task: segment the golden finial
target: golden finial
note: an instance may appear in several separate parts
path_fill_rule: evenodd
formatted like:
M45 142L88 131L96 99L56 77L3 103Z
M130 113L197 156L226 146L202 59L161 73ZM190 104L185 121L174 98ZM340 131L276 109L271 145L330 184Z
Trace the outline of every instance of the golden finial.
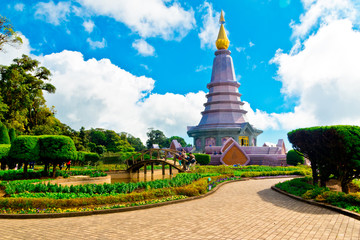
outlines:
M221 25L220 28L219 32L218 37L215 43L218 50L223 49L228 49L230 41L229 40L227 37L225 29L223 25L225 22L224 16L223 15L223 11L221 10L220 20L219 21Z
M223 10L221 10L220 21L219 19L220 24L226 23L225 22L225 20L223 14Z

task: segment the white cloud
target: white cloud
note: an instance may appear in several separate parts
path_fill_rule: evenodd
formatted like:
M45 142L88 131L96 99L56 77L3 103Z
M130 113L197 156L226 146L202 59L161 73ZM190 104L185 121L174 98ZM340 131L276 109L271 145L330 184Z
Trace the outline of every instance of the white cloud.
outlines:
M236 47L235 49L236 51L241 52L245 51L245 47Z
M93 21L89 20L88 21L84 21L83 25L85 29L86 32L90 33L92 32L95 25Z
M92 49L103 48L106 46L106 42L105 38L102 38L102 41L92 41L91 38L87 38L87 41Z
M207 66L199 65L201 66L197 66L195 70L195 72L198 72L207 70L212 68L212 66Z
M16 11L20 11L20 12L24 10L25 5L22 3L17 3L19 4L15 4L14 8Z
M30 55L30 53L32 49L30 46L29 41L26 37L19 32L16 33L21 37L23 42L22 44L13 46L7 45L4 46L3 51L0 51L0 65L9 65L13 62L12 60L16 58L20 58L23 54Z
M185 11L177 1L149 0L144 1L140 0L105 0L101 1L95 0L77 0L81 5L94 13L93 14L107 16L113 18L117 21L121 22L128 26L133 31L139 34L142 38L155 37L159 36L166 40L177 39L182 39L194 27L195 23L194 13L192 9Z
M190 93L183 95L170 93L162 94L151 94L155 83L153 79L142 76L135 76L113 64L107 59L96 60L92 59L85 61L81 53L69 51L58 52L39 58L43 65L50 69L52 73L52 83L57 87L56 94L46 94L47 104L56 106L57 112L57 117L63 122L75 129L85 126L86 128L101 127L114 130L119 132L126 131L146 141L146 133L150 127L162 130L167 136L178 135L186 138L186 127L195 122L199 122L201 117L200 113L206 100L204 92Z
M357 66L360 61L360 32L353 26L360 24L353 18L355 9L349 4L349 9L339 8L337 12L333 9L314 16L326 19L317 30L309 36L305 35L311 27L310 20L305 20L305 16L312 19L308 11L302 17L302 23L294 29L294 34L299 37L306 37L303 42L298 38L295 42L293 48L286 54L279 49L271 62L278 65L277 78L283 85L281 91L286 99L293 97L298 99L296 106L292 112L278 113L268 113L258 110L254 111L248 106L250 123L252 120L255 126L265 129L277 129L290 130L295 128L322 125L347 124L360 125L360 100L359 96L360 88L360 73ZM303 2L312 14L314 5L321 3L323 8L325 3L319 0ZM328 8L331 4L341 4L335 1L329 1Z
M254 43L250 41L249 43L249 47L253 47L255 44Z
M217 38L219 30L219 24L220 12L217 12L213 10L213 8L212 4L206 1L200 7L200 11L205 13L202 17L202 21L203 25L200 29L200 33L198 35L200 39L201 48L205 48L216 49L215 44L215 42Z
M346 19L342 20L336 20L320 28L316 34L311 36L304 42L302 50L292 55L278 52L274 58L273 61L279 65L278 73L279 79L283 84L282 92L287 96L299 98L299 103L293 114L302 113L308 113L298 118L297 122L304 121L305 117L309 118L314 118L313 124L334 124L339 123L356 124L360 124L360 100L359 96L360 88L360 73L358 70L358 65L360 61L360 32L354 29L350 20Z
M293 29L293 37L298 37L303 38L313 29L320 26L325 25L329 23L334 20L344 18L355 20L358 14L354 6L355 0L302 0L306 12L300 16L300 23L296 25L293 21L290 25Z
M153 56L155 54L155 50L154 47L149 44L143 39L138 39L133 42L132 47L136 49L140 55L141 54L143 56Z
M150 71L152 70L147 66L149 65L144 64L140 64L140 66L142 66L145 70Z
M62 21L66 21L71 9L70 8L70 2L59 2L56 4L52 1L47 2L49 3L41 2L35 5L36 9L35 16L41 18L45 18L46 21L54 25L59 25Z

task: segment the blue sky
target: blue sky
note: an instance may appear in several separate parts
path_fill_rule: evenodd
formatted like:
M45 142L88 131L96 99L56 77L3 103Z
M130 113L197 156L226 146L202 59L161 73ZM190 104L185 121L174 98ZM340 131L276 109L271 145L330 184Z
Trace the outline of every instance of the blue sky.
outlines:
M129 1L104 0L42 1L19 1L3 0L0 15L6 16L24 39L24 44L19 48L7 47L6 52L0 53L0 64L8 64L15 57L23 53L28 54L37 59L53 73L52 82L57 88L57 93L45 96L49 106L55 106L58 119L77 130L83 125L87 128L100 127L128 132L146 141L146 130L151 127L164 131L167 136L178 135L191 142L186 133L186 126L198 125L206 100L206 84L210 81L212 64L219 25L218 21L221 8L225 13L226 27L237 79L241 84L239 91L245 104L249 122L265 132L258 138L258 143L277 142L278 137L286 140L286 133L294 128L318 125L345 124L360 125L360 99L358 95L360 88L358 66L360 61L359 4L356 0L234 0L212 1L135 0Z

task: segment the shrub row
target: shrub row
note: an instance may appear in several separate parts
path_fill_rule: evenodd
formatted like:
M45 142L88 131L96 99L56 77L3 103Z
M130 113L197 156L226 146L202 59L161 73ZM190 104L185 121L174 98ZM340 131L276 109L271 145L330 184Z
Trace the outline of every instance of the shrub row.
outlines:
M195 158L198 164L203 165L208 165L210 163L211 159L210 155L206 154L204 154L194 153Z
M109 204L114 204L134 202L160 198L179 195L190 196L196 196L208 192L208 178L202 178L193 182L189 185L170 188L150 189L140 192L134 192L127 194L120 194L108 196L96 196L85 198L62 199L44 198L26 198L22 197L18 198L0 198L0 209L26 209L37 208L41 209L56 208L65 208L82 207L90 205L95 206ZM211 179L215 182L224 176L216 176Z
M312 199L316 201L327 203L338 207L353 211L360 212L360 193L351 193L347 194L343 192L331 191L325 187L321 187L310 184L312 182L312 178L307 177L305 178L295 179L281 183L276 184L276 187L291 194L302 197L306 199Z
M66 193L87 194L87 196L99 195L104 194L113 194L130 193L137 189L155 189L171 187L176 187L186 185L198 180L201 176L200 174L190 174L180 173L175 177L171 179L158 180L147 182L126 183L104 184L88 184L73 186L62 186L60 185L47 183L47 184L42 183L34 184L26 182L16 182L14 183L10 182L5 185L5 192L13 197L25 197L28 195L20 193ZM57 194L52 194L51 197L56 198L73 198L75 195ZM43 195L35 195L38 196L51 196L42 194ZM32 194L28 196L30 197L36 196ZM20 195L13 195L15 194L22 194Z
M11 145L9 144L0 144L0 160L8 155L8 153L10 150Z
M311 175L311 170L308 166L285 167L259 166L253 165L241 167L237 167L221 165L219 166L196 166L196 172L201 173L208 174L212 173L217 174L234 174L235 176L248 177L266 176L285 175Z
M47 172L43 171L37 171L29 170L25 172L24 173L22 169L18 170L4 170L0 171L0 179L5 180L11 180L32 179L38 179L43 177L47 177L49 176ZM55 177L61 176L66 178L70 176L82 175L86 175L92 177L107 176L107 174L96 170L83 170L79 171L74 170L70 171L56 171Z

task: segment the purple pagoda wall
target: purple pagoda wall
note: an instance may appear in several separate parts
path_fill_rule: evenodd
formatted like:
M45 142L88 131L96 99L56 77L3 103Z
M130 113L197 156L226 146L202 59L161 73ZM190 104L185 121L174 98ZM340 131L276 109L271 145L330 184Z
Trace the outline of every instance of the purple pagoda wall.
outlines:
M211 80L207 87L210 91L206 96L208 101L204 104L205 108L202 113L202 118L198 126L188 127L188 135L194 138L194 144L198 152L199 151L204 151L205 147L211 145L221 146L224 141L225 140L230 137L237 140L241 136L245 136L249 137L249 145L252 146L256 145L256 137L263 132L254 128L248 123L246 116L246 112L242 107L244 103L240 100L241 95L238 90L240 84L237 82L230 51L225 49L220 49L215 52L215 57L213 62L213 66Z

